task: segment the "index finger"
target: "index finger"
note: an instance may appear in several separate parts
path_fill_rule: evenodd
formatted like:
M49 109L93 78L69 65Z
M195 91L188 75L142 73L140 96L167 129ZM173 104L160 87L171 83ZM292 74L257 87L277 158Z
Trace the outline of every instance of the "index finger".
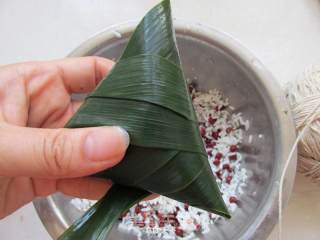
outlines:
M64 83L66 88L72 93L86 93L90 92L95 89L98 84L108 73L112 69L114 62L108 59L100 57L82 57L78 58L68 58L60 60L56 60L43 63L44 64L52 65L58 67L58 73L62 79Z
M19 63L5 66L1 69L8 69L12 68L28 82L37 79L37 87L39 85L39 81L47 82L52 80L58 84L62 83L69 93L87 93L93 91L98 84L108 73L112 69L114 62L106 58L92 56L87 57L68 58L57 60L33 62Z

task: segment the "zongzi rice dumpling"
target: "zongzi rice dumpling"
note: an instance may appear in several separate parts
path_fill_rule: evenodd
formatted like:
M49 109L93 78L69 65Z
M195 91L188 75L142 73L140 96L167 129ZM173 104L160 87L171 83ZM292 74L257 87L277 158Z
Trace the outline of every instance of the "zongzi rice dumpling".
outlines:
M117 166L94 175L98 177L111 179L114 183L110 191L100 200L80 219L73 224L59 239L63 240L68 239L105 239L113 224L118 219L120 215L134 204L153 192L225 217L230 217L208 162L207 155L199 130L197 119L184 77L176 44L175 35L172 24L170 1L164 0L148 12L134 31L122 55L115 65L110 73L99 85L94 92L87 97L85 102L65 127L72 128L102 126L122 126L130 135L131 142L123 161Z

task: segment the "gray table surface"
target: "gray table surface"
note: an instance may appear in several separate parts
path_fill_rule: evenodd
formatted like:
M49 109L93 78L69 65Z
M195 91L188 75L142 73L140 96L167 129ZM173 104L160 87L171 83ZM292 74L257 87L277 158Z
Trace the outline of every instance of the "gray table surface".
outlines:
M240 41L248 48L271 70L281 85L293 79L306 67L312 64L320 64L320 0L244 0L240 1L228 0L172 0L173 10L175 17L194 22L201 22L231 35ZM37 60L44 60L63 57L83 41L97 32L113 24L134 19L140 19L148 9L159 1L155 0L38 0L21 1L16 0L0 0L0 65L24 61ZM320 188L301 176L297 176L295 189L284 219L284 239L320 239L320 229L317 224L320 220ZM49 240L50 238L38 218L32 205L30 204L0 222L0 238L6 240ZM276 239L276 231L274 231L269 240Z

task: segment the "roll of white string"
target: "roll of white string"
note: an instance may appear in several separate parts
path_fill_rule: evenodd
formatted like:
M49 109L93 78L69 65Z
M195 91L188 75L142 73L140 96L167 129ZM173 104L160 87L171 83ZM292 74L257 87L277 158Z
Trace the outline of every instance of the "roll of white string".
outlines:
M300 132L306 125L310 116L310 114L319 103L320 105L320 66L312 66L305 70L305 72L294 81L291 82L287 85L286 92L294 117L297 131ZM320 181L320 111L316 111L313 117L313 120L298 144L298 170L307 176L309 176L316 181Z
M282 240L282 201L283 185L286 172L295 150L298 145L298 170L308 176L309 176L315 180L320 180L320 66L313 66L306 69L303 74L299 76L296 80L289 83L286 88L286 95L291 107L296 125L296 128L298 132L298 136L293 145L284 167L281 177L279 187L278 209L279 211L279 224L278 239Z

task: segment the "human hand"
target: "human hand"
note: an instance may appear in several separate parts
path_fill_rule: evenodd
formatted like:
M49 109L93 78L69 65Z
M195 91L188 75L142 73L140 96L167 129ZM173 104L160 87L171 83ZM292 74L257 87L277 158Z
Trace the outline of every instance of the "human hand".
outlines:
M72 129L66 129L62 128L80 106L82 102L71 100L71 93L87 93L93 90L97 84L112 68L113 62L107 59L96 57L86 57L44 62L32 62L5 66L0 68L0 219L10 214L20 207L29 202L38 196L46 196L56 192L62 192L69 195L91 199L99 199L112 184L106 180L83 177L113 166L122 159L129 144L129 135L118 127L107 127Z

